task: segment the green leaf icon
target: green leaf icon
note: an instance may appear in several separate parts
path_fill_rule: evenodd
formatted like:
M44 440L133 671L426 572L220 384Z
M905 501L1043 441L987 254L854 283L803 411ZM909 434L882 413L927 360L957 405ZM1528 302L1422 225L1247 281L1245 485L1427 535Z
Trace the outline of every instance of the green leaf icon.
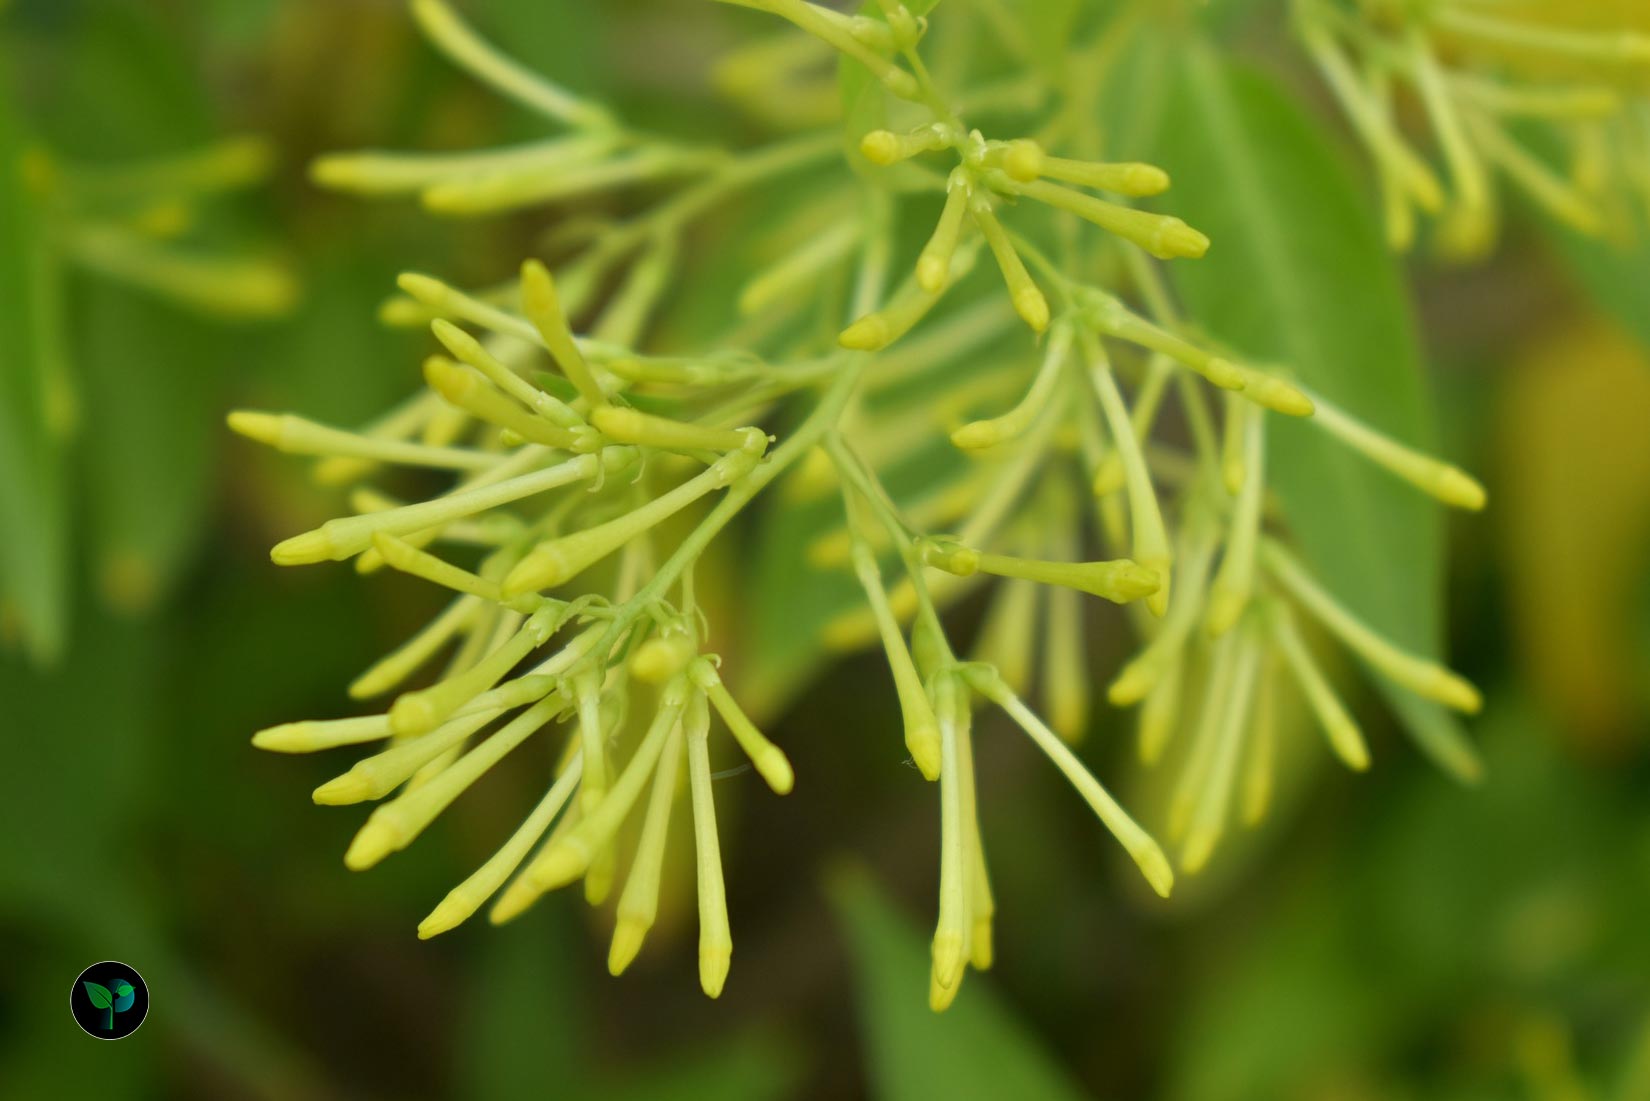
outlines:
M107 1010L107 1016L103 1028L108 1031L112 1031L116 999L109 989L99 984L83 980L83 985L91 1002L95 1008ZM129 984L122 982L118 984L130 990ZM129 1000L126 1005L131 1005Z

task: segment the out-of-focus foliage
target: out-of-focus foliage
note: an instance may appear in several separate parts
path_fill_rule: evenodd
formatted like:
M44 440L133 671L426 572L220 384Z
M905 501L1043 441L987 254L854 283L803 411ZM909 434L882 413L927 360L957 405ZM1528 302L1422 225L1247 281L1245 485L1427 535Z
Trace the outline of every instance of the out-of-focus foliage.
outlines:
M1457 526L1449 612L1433 606L1437 577L1416 576L1417 632L1452 624L1451 650L1493 703L1472 734L1484 753L1484 782L1468 793L1405 753L1397 726L1371 725L1375 773L1293 785L1279 821L1249 838L1229 870L1167 907L1145 899L995 721L978 731L985 826L1002 892L997 972L974 981L945 1018L927 1016L917 926L933 898L933 819L901 754L886 692L862 690L866 668L826 669L814 653L748 655L792 667L794 694L776 731L806 778L782 817L729 780L727 833L742 974L713 1009L700 1004L685 950L646 957L621 984L601 975L571 899L516 927L420 945L405 921L475 864L531 795L527 778L496 777L410 860L357 879L314 854L342 850L352 825L294 802L293 763L259 759L245 734L293 713L334 708L338 668L363 666L432 610L417 587L328 574L274 575L262 548L328 513L290 468L228 445L220 414L237 401L306 409L332 420L358 421L412 386L417 344L370 323L399 268L436 266L483 283L510 270L539 219L457 227L325 196L304 182L309 154L365 144L455 148L532 132L418 47L398 5L359 1L12 0L0 8L5 77L0 148L42 138L83 158L145 156L236 133L265 133L282 152L267 190L236 200L226 233L283 242L306 288L293 317L245 328L206 322L84 273L67 278L65 350L83 400L73 444L51 444L37 344L28 240L39 227L10 176L0 188L0 571L8 636L62 656L53 670L0 656L0 953L0 1092L9 1097L345 1097L816 1098L921 1096L922 1082L1027 1083L1027 1095L1232 1101L1365 1098L1641 1101L1650 1095L1650 515L1647 258L1643 245L1578 257L1530 216L1514 222L1498 256L1464 274L1413 267L1407 297L1366 245L1377 214L1353 153L1277 34L1277 3L1218 4L1222 44L1273 75L1216 74L1228 111L1252 111L1335 189L1295 203L1334 272L1282 302L1245 256L1273 246L1238 234L1207 285L1182 284L1220 338L1263 345L1278 310L1309 309L1317 337L1389 379L1395 416L1414 381L1410 325L1420 329L1444 452L1486 472L1494 511ZM678 133L757 126L712 96L713 59L737 37L726 14L687 0L591 4L486 0L466 8L524 59ZM138 967L155 999L149 1020L129 1041L96 1045L73 1028L63 998L82 966L111 957ZM1211 223L1244 194L1215 172L1177 180L1177 195ZM793 580L762 560L706 581L727 605ZM687 884L673 884L656 935L688 942ZM1126 725L1108 711L1085 753L1120 761ZM1437 549L1424 521L1387 520L1383 538ZM848 850L868 867L827 889L823 872ZM144 619L113 613L99 592L147 597ZM1192 55L1160 70L1172 82L1199 80ZM734 293L738 259L723 279L692 294ZM828 583L809 576L807 597L828 604Z
M266 242L281 231L236 194L261 177L269 155L264 142L217 137L233 120L219 117L184 40L170 33L164 20L141 6L78 4L18 6L1 28L5 51L0 68L0 152L8 169L4 184L8 275L5 369L8 451L0 502L11 537L0 570L0 605L33 658L50 664L64 643L77 578L89 573L98 597L126 613L144 613L167 595L202 531L211 486L212 414L231 385L236 335L268 333L256 325L288 311L298 291L292 274ZM143 349L148 358L135 365L132 350Z
M1518 631L1520 666L1547 708L1590 747L1617 753L1629 750L1635 724L1650 701L1650 667L1645 650L1646 610L1650 602L1644 566L1650 554L1650 447L1645 446L1645 412L1650 409L1650 358L1622 332L1595 322L1566 325L1533 342L1510 363L1497 414L1497 443L1510 491L1500 530L1507 551L1509 596ZM1575 445L1585 437L1593 446Z
M14 104L11 89L0 84L0 157L9 168L0 180L0 223L6 244L0 260L0 341L0 480L0 519L8 536L0 544L0 606L8 609L9 627L38 658L49 661L61 649L66 588L65 506L61 449L50 430L54 372L60 365L58 305L49 294L55 282L54 262L44 239L45 227L21 168L28 149L23 119Z

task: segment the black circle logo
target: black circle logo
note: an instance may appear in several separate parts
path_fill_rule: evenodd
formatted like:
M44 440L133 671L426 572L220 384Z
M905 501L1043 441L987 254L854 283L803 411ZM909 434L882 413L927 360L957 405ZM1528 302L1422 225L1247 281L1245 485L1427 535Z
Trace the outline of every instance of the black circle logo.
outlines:
M103 961L90 966L81 972L71 990L71 1012L76 1022L87 1034L99 1039L112 1040L121 1039L136 1031L145 1018L149 1007L149 995L145 982L134 968L118 961Z

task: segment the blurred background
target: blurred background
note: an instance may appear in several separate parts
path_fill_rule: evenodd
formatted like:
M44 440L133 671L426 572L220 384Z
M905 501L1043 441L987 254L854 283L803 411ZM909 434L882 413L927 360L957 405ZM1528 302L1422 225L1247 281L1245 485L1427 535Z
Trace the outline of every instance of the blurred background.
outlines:
M938 1018L926 1009L927 943L937 879L938 808L917 773L900 762L879 657L817 663L772 725L803 780L783 804L726 782L724 854L737 949L727 993L708 1004L696 983L691 883L668 882L660 924L629 974L612 981L603 968L609 919L563 891L503 930L477 922L423 944L415 922L494 848L539 789L531 768L500 768L405 854L362 876L340 862L360 814L311 806L308 795L340 762L256 754L250 732L284 719L349 713L342 685L434 611L437 595L414 583L335 568L275 570L268 545L340 510L299 464L230 438L222 413L245 404L356 424L414 388L424 340L374 323L397 270L422 269L477 286L507 275L545 225L541 216L440 223L409 205L330 196L307 183L308 159L330 149L480 147L540 132L435 56L395 0L0 0L0 140L19 171L0 195L0 486L25 526L0 532L10 558L0 659L0 1096L8 1098L741 1098L1650 1099L1650 255L1562 241L1517 220L1493 261L1457 271L1417 262L1411 272L1446 451L1490 486L1490 511L1451 522L1450 654L1490 701L1473 729L1488 766L1484 784L1466 790L1431 768L1365 699L1377 767L1363 777L1302 760L1278 814L1167 904L1149 897L1058 778L1013 737L981 737L982 811L999 899L997 964ZM473 0L463 10L515 56L660 128L695 134L723 128L706 72L740 27L699 3ZM104 958L127 961L147 978L153 1009L133 1039L96 1045L72 1026L63 1000L80 969ZM205 148L225 158L218 185L185 210L150 201L134 164ZM1126 718L1102 713L1083 751L1100 776L1129 791ZM39 310L64 319L44 382L23 365ZM172 258L137 255L97 231L119 222ZM1106 620L1098 661L1121 653L1120 622Z

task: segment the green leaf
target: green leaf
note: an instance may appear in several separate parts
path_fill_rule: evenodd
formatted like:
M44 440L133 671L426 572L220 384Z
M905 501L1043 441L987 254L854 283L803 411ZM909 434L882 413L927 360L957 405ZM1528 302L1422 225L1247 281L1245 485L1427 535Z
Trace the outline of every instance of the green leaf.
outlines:
M1019 16L1023 23L1036 61L1057 75L1064 73L1075 26L1084 6L1081 0L1030 0L1020 5Z
M1082 1098L1084 1093L1040 1045L1032 1028L1017 1019L994 996L984 975L972 974L954 1003L943 1015L932 1012L926 1002L929 979L928 949L922 936L877 890L865 871L846 867L835 875L829 887L838 918L846 934L854 966L873 1095L883 1101L925 1101L934 1097L957 1101L1033 1098L1045 1101Z
M1201 960L1196 983L1182 995L1165 1039L1163 1098L1288 1098L1330 1095L1465 1099L1515 1096L1505 1060L1467 1061L1415 1078L1393 1068L1443 1035L1460 1036L1491 991L1511 1004L1586 1020L1581 975L1646 975L1650 943L1643 935L1650 878L1619 874L1624 837L1634 860L1641 860L1649 838L1634 785L1614 782L1565 746L1566 732L1509 682L1480 719L1488 771L1495 780L1469 798L1423 776L1409 776L1386 788L1376 814L1323 814L1317 845L1244 921L1219 928L1219 951ZM1467 1085L1485 1075L1501 1087L1472 1090ZM1636 1033L1627 1024L1619 1034L1624 1047ZM1379 961L1380 981L1370 982L1371 961ZM1578 1060L1584 1072L1595 1059L1588 1053Z
M524 1097L542 1089L545 1067L555 1067L559 1090L564 1096L579 1096L590 1077L590 1028L578 1009L587 995L570 963L574 948L583 942L583 930L574 927L566 907L553 908L538 921L500 929L500 935L483 940L470 971L474 974L469 1010L463 1017L458 1072L462 1095L482 1101Z
M1429 442L1429 402L1420 376L1414 324L1395 264L1384 247L1374 215L1315 123L1266 77L1220 60L1206 44L1190 43L1162 132L1158 158L1175 180L1168 207L1213 238L1207 258L1173 264L1172 273L1192 318L1245 355L1285 364L1314 390L1395 438L1425 448ZM1290 531L1325 584L1349 607L1400 645L1431 656L1440 644L1441 526L1438 506L1309 425L1276 416L1269 421L1270 477L1285 506ZM1477 775L1477 756L1457 724L1443 709L1380 682L1412 737L1441 766L1463 778Z
M574 0L543 0L529 5L507 0L493 0L473 9L473 22L480 32L521 64L579 95L605 95L618 78L619 70L608 62L613 50L606 38L624 25L604 16L600 8Z
M113 1004L114 999L110 991L102 985L88 981L83 981L83 985L90 1000L97 1009L109 1009Z
M771 1101L794 1096L804 1066L790 1045L760 1028L694 1047L689 1052L655 1061L640 1071L628 1070L621 1076L603 1076L598 1087L581 1096L589 1101L700 1101L709 1097L721 1101Z
M73 625L74 645L51 670L31 671L21 662L0 660L0 700L6 701L6 728L33 734L11 740L11 764L0 772L0 836L35 834L52 839L49 846L10 846L0 859L0 903L38 905L93 921L93 914L118 912L111 906L89 906L87 901L109 897L106 873L121 862L120 848L144 798L158 791L151 764L158 731L156 706L163 693L165 644L156 631L92 612L88 601Z
M691 1101L705 1097L724 1101L763 1101L792 1095L801 1064L784 1040L762 1028L641 1062L628 1058L612 1069L601 1064L592 1045L593 1028L582 1010L589 996L571 962L588 944L588 935L566 907L552 908L538 921L501 929L481 942L474 982L458 1043L460 1096L484 1101L520 1098L542 1092L546 1067L555 1067L557 1097L572 1101Z
M863 593L848 569L820 570L807 561L807 549L813 541L844 522L841 499L834 491L823 498L800 503L783 500L788 487L781 483L760 510L756 524L756 537L746 581L750 595L742 603L752 644L742 659L747 665L740 678L746 706L758 714L775 714L826 657L820 635L833 616L864 603Z
M235 347L221 330L131 289L102 280L86 279L77 283L78 361L91 396L84 411L85 426L80 451L85 470L96 575L102 597L123 612L145 612L165 597L204 526L212 480L213 446L222 419L217 413L226 365L236 364Z
M1577 281L1594 303L1610 314L1646 348L1650 348L1650 249L1641 242L1631 249L1585 236L1544 219L1545 225ZM1646 227L1640 227L1639 233L1646 232Z
M1544 231L1564 269L1569 272L1577 286L1600 310L1611 315L1647 349L1650 345L1650 224L1634 197L1617 195L1622 206L1609 205L1610 229L1606 239L1585 234L1554 219L1525 196L1514 194L1514 206L1529 215L1527 220ZM1569 150L1553 131L1533 124L1515 127L1515 137L1561 178L1566 174Z
M48 237L50 222L24 176L29 137L13 104L9 67L0 63L0 241L6 242L0 249L0 533L0 618L14 614L25 647L38 662L55 660L63 644L68 593L67 517L60 442L52 422L65 429L69 408L67 380L58 339L57 295L58 273Z
M51 92L40 100L38 110L42 135L54 150L71 159L96 164L159 155L190 147L215 136L215 102L202 78L201 60L191 52L191 36L179 33L176 21L153 4L91 4L75 30L50 54L51 69L35 74ZM19 66L39 60L22 58Z

